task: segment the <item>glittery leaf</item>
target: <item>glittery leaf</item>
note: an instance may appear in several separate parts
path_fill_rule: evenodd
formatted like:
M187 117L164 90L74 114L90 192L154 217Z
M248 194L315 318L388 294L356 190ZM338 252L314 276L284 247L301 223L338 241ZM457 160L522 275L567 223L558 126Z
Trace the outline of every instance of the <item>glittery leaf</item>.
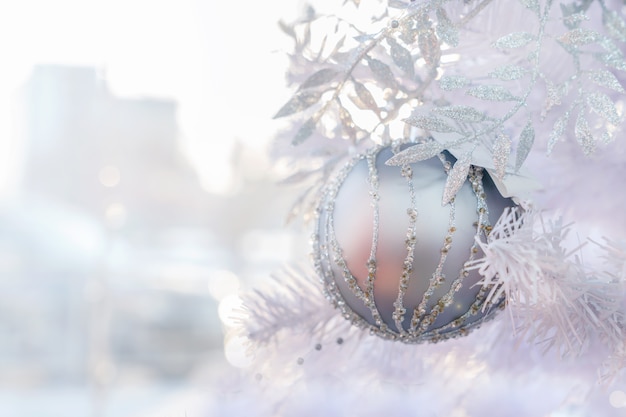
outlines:
M435 141L430 141L428 142L414 145L398 153L387 160L385 165L399 166L429 159L437 155L443 151L444 147L439 143Z
M595 83L602 86L615 90L615 91L623 93L624 89L613 73L607 70L602 69L598 70L595 70L589 73L589 78Z
M463 88L470 84L470 80L463 76L456 76L452 75L450 76L443 76L439 81L440 88L444 90L453 90Z
M554 125L551 133L548 139L547 152L549 155L558 141L562 137L569 120L570 115L570 111L567 111L556 121Z
M303 142L310 137L315 130L318 120L316 117L311 117L301 126L292 140L292 145L298 145Z
M366 57L369 67L376 80L381 83L384 87L388 87L395 88L396 84L395 78L389 66L381 61L374 58Z
M520 0L520 4L521 3L527 8L538 14L540 10L539 0Z
M353 37L353 39L360 43L361 43L372 40L375 36L371 34L362 34L364 35L360 35Z
M515 169L515 171L519 171L519 170L527 158L534 143L535 136L535 132L531 121L529 121L521 132L517 147Z
M416 16L412 16L409 18L401 20L400 33L400 39L407 45L412 45L417 39L419 32L415 27L415 21L417 18Z
M557 39L563 43L563 44L573 46L579 46L591 43L599 40L601 36L596 32L588 29L582 28L578 28L565 33Z
M274 117L275 119L293 114L301 111L313 105L318 102L321 97L321 93L316 91L300 91L293 96L276 114Z
M437 16L438 22L436 29L437 35L446 43L451 46L457 46L459 41L459 35L458 30L453 24L447 15L445 10L442 8L438 8L436 12Z
M415 74L414 69L414 62L413 58L408 50L401 45L393 38L388 38L388 42L390 46L391 57L395 64L406 73L409 78L413 78Z
M413 126L421 128L428 131L432 131L446 133L453 132L457 131L453 127L449 125L442 119L436 116L430 115L415 115L403 120L407 123Z
M404 9L409 5L407 4L409 3L398 0L389 0L388 5L391 8Z
M494 71L489 73L490 78L497 78L506 81L510 81L520 79L525 76L529 71L525 68L520 66L514 65L507 65L500 67L496 68Z
M562 104L561 98L565 95L566 91L566 85L555 85L551 80L546 80L546 87L547 91L546 95L546 99L544 107L544 114L548 111L553 107Z
M355 125L351 116L347 109L345 109L340 103L339 108L339 112L340 120L345 132L352 138L356 137L356 132Z
M605 10L603 14L603 22L604 26L607 31L612 37L626 43L626 24L617 12L613 11Z
M575 136L583 151L585 155L590 155L594 152L595 148L595 140L593 137L589 128L587 120L584 117L581 111L578 115L575 125Z
M337 76L338 72L337 70L326 68L327 69L322 69L314 73L305 80L300 87L300 89L304 89L319 86L327 83L333 80Z
M468 152L458 159L450 171L446 183L443 194L442 205L445 205L451 202L465 182L467 178L471 163L471 152Z
M598 43L608 52L599 54L593 55L602 62L611 67L619 70L626 71L626 61L619 47L611 40L607 38L604 38Z
M433 67L438 67L441 56L441 51L439 42L435 33L432 29L427 31L420 33L418 37L418 44L421 54L425 61L428 66Z
M512 141L510 137L503 133L499 132L496 137L493 148L493 160L496 172L496 176L500 179L504 178L509 157L511 150Z
M452 105L454 106L437 107L433 110L439 114L448 117L452 119L467 122L479 122L485 120L485 114L473 107L461 105Z
M516 101L520 99L514 96L513 96L511 92L503 87L499 85L479 85L481 86L474 87L468 90L467 94L472 96L483 100L498 101Z
M515 32L508 35L502 37L496 40L493 45L499 49L503 49L518 48L526 45L534 40L535 38L533 35L527 32Z
M596 92L587 95L587 102L591 109L595 111L599 115L615 125L619 124L620 120L619 116L617 112L614 104L610 98L605 94Z
M296 39L296 34L293 25L289 25L283 21L279 19L278 24L279 26L282 31L289 36L294 39Z
M614 138L613 136L610 132L606 131L602 134L601 140L604 145L609 144Z
M366 86L361 83L355 81L353 82L355 89L356 93L360 102L360 106L359 107L376 111L378 111L378 106L370 91L368 90Z

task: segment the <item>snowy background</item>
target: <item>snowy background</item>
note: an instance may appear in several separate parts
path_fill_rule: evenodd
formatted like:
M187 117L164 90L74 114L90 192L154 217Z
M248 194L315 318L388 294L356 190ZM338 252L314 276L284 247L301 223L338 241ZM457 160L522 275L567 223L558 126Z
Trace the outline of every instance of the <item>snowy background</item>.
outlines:
M264 279L283 262L307 252L299 237L282 226L295 191L273 185L281 167L270 167L265 149L280 124L270 118L290 94L284 80L286 39L277 26L279 18L290 19L300 11L300 3L284 1L265 8L260 2L239 3L196 0L1 1L0 6L0 243L0 416L27 417L81 417L198 416L214 398L215 380L238 360L224 350L222 323L238 303L237 290Z

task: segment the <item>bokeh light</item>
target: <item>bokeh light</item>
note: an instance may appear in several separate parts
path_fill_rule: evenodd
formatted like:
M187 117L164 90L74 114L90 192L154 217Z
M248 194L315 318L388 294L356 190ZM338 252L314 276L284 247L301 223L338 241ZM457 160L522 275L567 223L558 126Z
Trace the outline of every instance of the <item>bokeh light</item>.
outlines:
M619 390L615 390L610 393L609 400L610 404L615 408L626 408L626 393L623 393L625 392Z

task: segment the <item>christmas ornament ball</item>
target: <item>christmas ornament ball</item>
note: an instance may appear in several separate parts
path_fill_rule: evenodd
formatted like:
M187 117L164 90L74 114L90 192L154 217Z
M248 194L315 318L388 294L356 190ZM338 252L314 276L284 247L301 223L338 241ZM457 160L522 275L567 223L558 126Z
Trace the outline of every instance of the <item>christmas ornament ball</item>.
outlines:
M512 200L501 196L485 169L471 166L467 178L452 201L442 206L442 195L455 159L446 151L430 159L401 166L389 166L384 163L398 151L399 147L381 146L355 157L340 170L325 188L318 206L314 250L314 264L324 283L327 298L339 308L346 318L382 337L412 343L435 341L465 334L503 307L503 300L484 306L486 290L477 282L482 278L477 271L468 269L466 263L482 255L476 240L484 238L506 207L516 205Z

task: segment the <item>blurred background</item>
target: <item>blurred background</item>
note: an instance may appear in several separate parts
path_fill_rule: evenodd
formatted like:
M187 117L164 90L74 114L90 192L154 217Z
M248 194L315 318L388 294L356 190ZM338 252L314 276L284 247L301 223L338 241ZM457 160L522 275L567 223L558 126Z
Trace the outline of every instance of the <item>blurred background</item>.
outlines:
M152 416L192 417L220 395L211 391L216 379L242 363L236 352L224 348L223 328L238 301L237 290L260 283L285 262L308 253L303 238L283 224L296 191L274 185L280 169L267 161L266 148L280 127L271 115L290 97L284 79L290 40L279 31L277 21L297 17L303 4L285 0L277 3L188 0L0 0L0 359L0 416L25 417L70 416L127 417Z

